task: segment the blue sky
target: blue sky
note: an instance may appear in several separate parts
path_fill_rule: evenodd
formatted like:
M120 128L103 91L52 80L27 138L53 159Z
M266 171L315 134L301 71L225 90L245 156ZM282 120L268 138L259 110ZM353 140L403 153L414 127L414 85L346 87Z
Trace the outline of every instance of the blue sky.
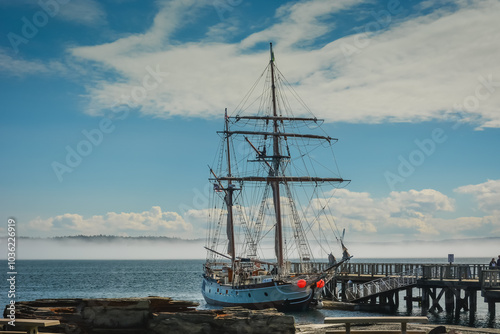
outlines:
M51 236L85 234L160 235L194 238L204 237L206 198L209 190L207 164L213 160L225 108L233 110L268 63L268 42L273 42L278 67L317 116L325 119L324 129L340 141L334 146L341 174L352 181L349 187L336 193L334 213L338 225L345 227L351 240L437 240L451 238L500 236L500 86L499 1L373 1L353 0L296 2L231 0L202 1L64 0L13 0L0 3L0 88L1 94L0 139L0 211L5 222L9 216L17 218L19 236ZM69 152L79 150L85 153L68 159Z

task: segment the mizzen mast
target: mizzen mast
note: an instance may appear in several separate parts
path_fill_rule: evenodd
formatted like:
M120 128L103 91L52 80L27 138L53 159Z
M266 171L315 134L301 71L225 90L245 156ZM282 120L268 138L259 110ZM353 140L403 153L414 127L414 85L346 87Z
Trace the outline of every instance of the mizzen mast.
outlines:
M225 110L225 126L226 136L227 154L228 176L228 185L225 191L225 200L228 212L227 217L227 228L228 248L227 252L231 257L232 268L234 273L234 265L236 256L235 251L234 229L233 208L233 192L235 189L231 179L232 175L231 170L230 141L229 140L230 135L229 132L229 119L227 115L227 107Z

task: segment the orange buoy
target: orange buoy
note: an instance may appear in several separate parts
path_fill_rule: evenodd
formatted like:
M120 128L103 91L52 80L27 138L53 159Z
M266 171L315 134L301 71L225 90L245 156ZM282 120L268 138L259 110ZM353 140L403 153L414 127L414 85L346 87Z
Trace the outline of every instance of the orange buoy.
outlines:
M323 288L325 285L325 283L323 279L319 280L316 284L318 288Z
M299 281L298 279L297 286L300 288L304 288L307 284L306 280L302 279L300 279Z

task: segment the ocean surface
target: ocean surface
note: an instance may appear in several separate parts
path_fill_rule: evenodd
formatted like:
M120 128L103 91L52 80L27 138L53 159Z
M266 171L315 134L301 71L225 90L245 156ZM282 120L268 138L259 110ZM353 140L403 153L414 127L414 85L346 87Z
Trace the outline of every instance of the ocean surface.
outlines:
M203 260L18 260L16 264L16 301L27 301L46 298L110 298L159 296L198 302L201 309L213 308L205 303L200 291ZM459 317L445 312L428 315L432 324L452 324L476 327L500 328L500 305L497 305L497 315L490 314L479 292L478 297L478 309L474 318L470 320L468 312L462 312ZM324 316L363 316L376 315L375 313L357 312L321 309L293 314L299 323L323 323ZM417 263L446 263L446 259L357 259L352 262ZM0 303L2 307L8 303L7 262L0 286ZM480 264L487 264L490 258L456 259L455 263ZM406 314L405 303L401 301L398 313ZM414 304L413 315L420 315L420 309Z

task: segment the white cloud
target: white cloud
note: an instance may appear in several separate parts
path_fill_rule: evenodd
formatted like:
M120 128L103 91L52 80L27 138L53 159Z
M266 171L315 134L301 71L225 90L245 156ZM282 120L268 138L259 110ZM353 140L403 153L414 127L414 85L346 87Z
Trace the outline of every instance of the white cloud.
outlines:
M110 212L105 215L97 215L87 218L77 214L72 214L68 213L61 215L44 219L39 217L29 223L29 227L33 230L49 232L53 235L76 235L80 234L89 235L105 234L134 236L153 235L180 236L184 236L192 231L192 225L188 223L177 212L164 212L159 206L153 206L150 210L138 213L120 213Z
M92 26L105 24L106 13L103 7L97 0L60 1L18 0L4 0L0 5L5 6L14 6L29 7L33 12L31 15L39 11L48 13L53 18L73 23Z
M438 226L443 238L453 238L476 237L498 236L500 232L500 216L469 217L461 217L449 219L435 218L432 220L434 225Z
M453 200L436 190L426 189L420 191L412 190L405 192L392 192L387 198L372 198L370 194L352 192L345 189L335 191L334 198L330 202L331 211L335 213L335 219L343 226L355 233L364 234L363 238L386 238L396 234L403 234L410 238L414 238L420 235L422 236L439 235L439 229L433 223L433 218L436 213L443 211L453 211Z
M492 55L500 53L500 49L491 43L491 37L500 33L500 26L491 11L492 7L500 10L500 2L473 2L454 11L440 10L426 16L417 17L405 22L398 22L393 18L387 31L379 34L362 33L336 40L322 50L330 53L338 73L336 77L332 78L332 70L328 68L316 73L308 86L304 87L309 95L315 89L319 89L321 96L326 98L320 101L344 113L334 115L341 120L365 122L369 120L376 122L387 120L398 121L422 121L437 118L446 118L447 113L460 110L456 104L469 106L468 112L480 118L479 122L484 123L499 117L495 111L499 101L500 95L488 92L486 88L480 88L481 97L476 97L477 87L481 85L478 78L493 75L494 82L500 82L500 66L493 59ZM478 107L469 103L479 101ZM355 50L350 55L346 50Z
M25 60L20 58L16 59L11 56L6 52L0 48L0 72L7 73L14 76L22 77L27 75L40 74L49 74L53 72L57 72L59 74L68 72L66 66L59 62L53 61L46 63L36 60Z
M187 1L177 0L160 3L160 8L158 13L154 19L152 27L145 33L135 34L122 38L110 43L94 46L88 46L72 48L70 51L74 56L101 63L110 68L125 76L130 75L134 79L137 71L142 72L143 70L142 64L151 65L151 60L154 60L162 56L162 50L171 50L176 49L180 45L171 45L171 34L178 28L186 23L188 17L200 7L206 6L205 4L191 0ZM137 61L134 67L134 60ZM127 66L130 66L128 71Z
M389 198L386 199L387 205L390 208L396 211L403 207L407 211L412 211L426 213L431 213L441 211L453 211L453 200L449 198L445 195L433 189L424 189L420 191L413 190L398 192L391 192Z
M496 127L500 125L500 116L495 110L500 101L497 84L500 80L500 65L493 56L500 53L500 44L492 42L492 37L500 35L500 27L496 14L500 8L498 1L457 1L455 6L447 6L424 16L412 16L405 21L395 16L388 16L380 26L385 29L377 33L365 32L364 28L371 27L378 22L374 18L356 34L335 40L321 48L313 47L315 41L335 29L331 15L356 6L360 2L344 1L310 1L281 6L276 15L276 24L255 33L235 43L214 42L214 33L220 29L220 24L206 28L209 36L207 41L180 43L172 40L171 34L181 27L189 12L201 6L190 2L174 1L162 6L149 32L129 36L108 44L72 48L71 52L74 56L101 64L107 69L120 74L120 80L103 79L88 83L89 103L88 113L99 113L115 104L122 94L130 95L135 86L140 85L146 73L145 68L158 66L170 76L156 89L140 100L139 107L142 113L162 117L179 116L208 118L220 114L224 107L235 107L268 61L268 49L257 52L250 48L261 42L275 41L277 61L281 69L317 115L328 120L355 122L418 121L446 118L464 108L471 120L484 127ZM493 86L483 88L479 78L488 79L490 75ZM346 56L346 46L355 52ZM305 44L309 45L308 50L300 48Z
M71 1L65 4L59 6L59 10L56 17L65 21L80 24L92 26L106 24L106 13L100 3L96 1L92 0L79 0L77 1Z
M231 37L240 31L239 22L236 17L232 16L215 25L208 28L206 35L209 41L214 42L224 42L226 39Z
M141 99L139 106L142 113L163 117L175 115L197 117L209 117L220 114L220 110L229 105L235 106L255 79L256 74L267 64L268 50L255 53L248 53L247 48L253 44L248 39L239 44L215 43L214 31L220 31L220 22L212 29L207 26L210 42L180 44L169 40L174 30L182 25L189 12L197 8L198 3L173 1L161 8L150 30L143 34L134 34L111 43L95 46L71 48L71 53L77 57L95 62L120 74L122 78L118 81L98 80L88 86L90 100L87 112L97 114L123 100L122 95L130 96L135 87L140 86L147 72L144 68L158 66L164 72L168 72L168 78L155 91L148 91L147 97ZM306 10L302 4L287 10L284 19L288 16L293 17L298 28L312 30L303 26L317 23L313 31L326 31L315 16L325 14L324 10L333 12L347 7L347 3L355 4L351 1L344 1L333 5L328 1L322 1L321 6L318 2ZM279 30L274 37L279 40L293 36L284 28L269 28ZM250 39L256 42L263 38L256 35ZM295 36L291 44L301 39ZM223 22L224 27L229 22Z
M455 214L455 200L436 190L429 189L392 192L386 197L376 198L365 192L354 192L343 188L325 194L324 198L314 199L310 206L311 210L303 208L305 227L312 233L318 233L319 225L309 229L310 222L321 224L323 230L329 230L333 222L341 229L347 229L347 239L355 242L397 240L434 240L458 238L496 236L500 235L500 215L499 204L500 180L492 180L482 184L465 186L457 188L456 192L471 194L477 197L479 207L491 214L480 217L456 217L442 218L441 213ZM77 214L68 213L45 219L39 217L29 223L29 228L47 236L84 234L89 235L101 234L135 236L156 235L172 236L192 239L205 237L208 217L212 212L208 209L188 209L182 213L163 211L159 206L154 206L149 211L122 213L110 212L104 215L97 215L87 218ZM313 213L325 207L324 214L317 216ZM247 214L257 208L245 208ZM285 207L283 214L289 214Z
M244 39L241 43L241 47L245 48L252 47L259 42L269 43L269 41L277 41L282 49L289 49L297 43L302 43L311 44L317 38L332 30L336 26L332 21L324 20L330 15L355 6L364 0L346 1L315 0L282 5L276 12L276 18L279 22L269 28L253 34Z
M478 204L479 209L480 209L487 213L492 213L498 215L500 214L500 180L487 180L489 181L480 184L474 185L468 185L459 187L454 190L458 193L467 194L472 195Z
M333 220L341 228L345 227L350 241L368 241L407 240L435 240L453 238L460 238L494 236L498 236L500 232L500 210L482 217L461 217L456 214L455 200L434 189L413 190L398 192L392 192L386 197L374 198L371 194L364 192L353 192L346 189L340 189L327 195L333 195L332 200L321 199L313 205L316 209L328 203L330 213L329 219L320 220L322 224L327 224L328 220ZM477 185L477 188L473 188L475 194L477 189L483 189L485 185ZM494 192L490 183L489 190L484 192ZM445 218L441 217L444 213L451 217ZM493 207L495 203L489 203ZM497 201L500 196L496 195ZM480 207L484 204L479 203Z

